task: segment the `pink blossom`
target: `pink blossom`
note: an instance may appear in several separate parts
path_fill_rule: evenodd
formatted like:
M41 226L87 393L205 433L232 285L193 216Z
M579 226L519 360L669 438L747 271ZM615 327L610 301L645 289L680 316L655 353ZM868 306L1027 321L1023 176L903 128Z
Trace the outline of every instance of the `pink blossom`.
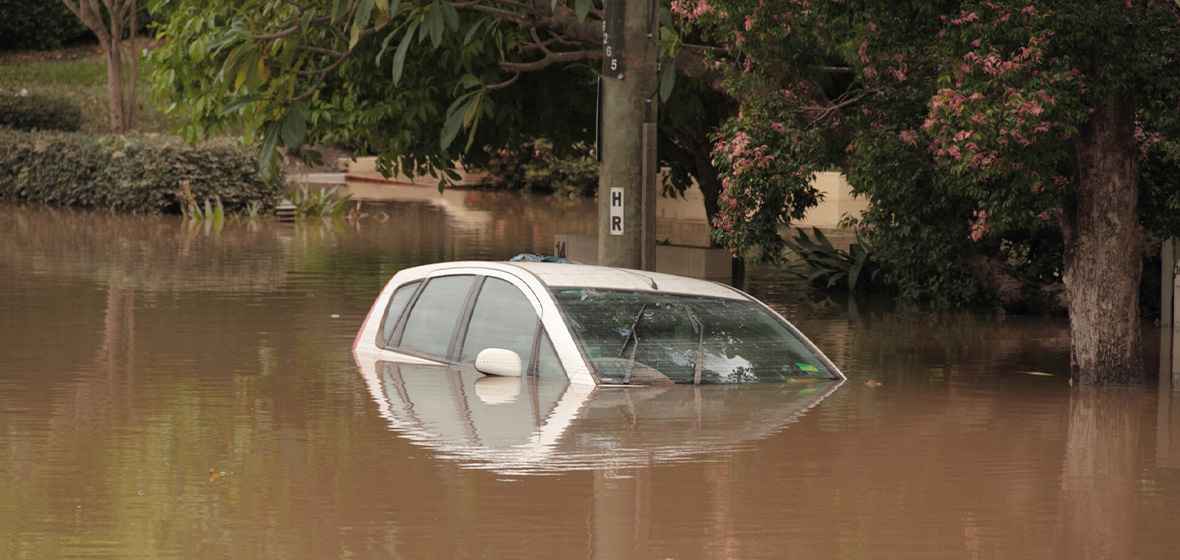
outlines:
M990 224L987 224L987 214L986 210L979 210L974 212L974 216L978 219L972 224L971 228L970 239L977 242L981 240L988 229L990 229Z

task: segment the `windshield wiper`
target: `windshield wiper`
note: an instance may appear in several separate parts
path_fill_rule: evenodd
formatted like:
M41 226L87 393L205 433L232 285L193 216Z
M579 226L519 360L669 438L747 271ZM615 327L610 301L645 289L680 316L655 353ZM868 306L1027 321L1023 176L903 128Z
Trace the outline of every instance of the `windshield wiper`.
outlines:
M616 357L621 357L627 346L629 341L633 338L634 342L624 377L624 384L629 384L634 364L635 357L639 342L639 338L636 331L638 325L648 304L644 303L635 316L621 347L618 352Z
M698 342L696 352L696 358L694 368L694 385L699 385L701 381L704 355L703 349L704 337L704 330L703 325L693 312L690 306L686 305L685 307L689 321L694 333L698 334Z

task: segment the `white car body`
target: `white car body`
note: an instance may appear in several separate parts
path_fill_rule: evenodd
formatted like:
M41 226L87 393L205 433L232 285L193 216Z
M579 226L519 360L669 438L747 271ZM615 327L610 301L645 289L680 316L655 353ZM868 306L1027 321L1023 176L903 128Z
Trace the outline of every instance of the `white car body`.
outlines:
M817 359L827 379L844 379L843 375L811 342L779 315L744 292L719 283L651 272L566 263L506 262L451 262L414 267L400 271L388 282L375 301L354 342L353 349L358 358L410 364L436 364L475 368L475 361L460 359L457 344L463 343L470 335L462 332L470 320L485 278L499 279L518 289L539 319L540 329L534 340L545 340L540 333L546 333L567 381L581 386L645 384L630 381L635 364L635 350L640 346L639 319L628 329L615 328L626 337L635 336L630 362L625 366L628 383L621 383L596 369L590 354L571 330L569 317L555 298L555 289L594 290L626 292L629 297L658 296L692 296L701 302L703 298L755 303L789 330ZM434 278L469 275L476 279L468 295L455 294L465 298L446 355L418 351L395 344L413 330L408 318L422 293ZM387 311L395 292L403 286L407 287L401 309L387 326ZM528 376L540 368L539 357L524 360L523 373ZM533 356L550 355L539 342L533 342ZM703 333L697 352L697 362L705 362ZM618 360L624 363L628 341L623 337ZM643 304L635 318L645 317ZM695 317L693 332L701 325ZM395 343L384 342L391 334ZM702 368L697 365L697 383Z

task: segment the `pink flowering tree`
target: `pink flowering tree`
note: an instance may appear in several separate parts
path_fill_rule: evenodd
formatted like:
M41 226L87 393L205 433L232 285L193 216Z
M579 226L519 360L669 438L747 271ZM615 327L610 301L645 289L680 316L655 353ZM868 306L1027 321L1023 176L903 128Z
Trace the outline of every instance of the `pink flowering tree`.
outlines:
M1071 323L1073 380L1083 384L1143 384L1138 293L1145 233L1176 229L1159 215L1177 207L1175 135L1180 131L1180 7L1171 0L1083 3L1070 1L874 2L848 0L770 2L720 1L683 7L708 32L733 38L724 56L744 72L729 75L731 91L743 103L742 118L724 127L715 151L725 184L717 237L739 252L753 231L769 239L798 213L789 204L770 212L765 205L782 200L750 193L761 180L767 193L783 192L784 151L795 156L788 167L801 174L835 164L877 208L867 218L874 237L887 239L908 228L921 229L914 216L943 226L944 246L969 248L947 257L967 273L1003 286L1013 262L1057 250L1061 265L1053 274L1061 287L1046 294L1067 304ZM841 149L798 149L800 138L820 148L825 142ZM1020 251L1011 251L1014 237L1025 243Z
M788 96L780 95L771 103L752 105L746 111L722 126L713 153L713 161L723 178L718 211L712 222L714 239L727 248L736 256L750 256L761 262L774 262L782 255L783 241L782 231L793 220L801 219L807 210L817 204L820 195L810 181L826 160L822 138L817 137L816 130L801 126L795 121Z

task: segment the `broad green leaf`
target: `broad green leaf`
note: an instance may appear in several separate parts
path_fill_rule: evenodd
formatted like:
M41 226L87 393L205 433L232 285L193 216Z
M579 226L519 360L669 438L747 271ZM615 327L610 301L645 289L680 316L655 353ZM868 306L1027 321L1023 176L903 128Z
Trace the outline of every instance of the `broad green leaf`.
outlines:
M307 129L306 116L302 111L298 110L293 107L282 119L281 134L284 145L290 147L296 146L303 142Z
M388 33L385 38L382 42L379 51L375 58L375 63L379 66L383 57L387 51L389 45L392 40L396 35L396 30Z
M257 64L257 70L258 80L259 84L263 84L268 80L269 76L269 67L264 56L259 56Z
M370 22L372 12L374 5L374 0L360 0L357 10L355 14L352 29L352 36L350 40L350 49L354 47L358 41L360 33L368 27Z
M360 34L362 30L360 27L354 26L351 29L349 43L349 50L351 51L356 45L359 42Z
M673 22L670 10L666 7L661 7L659 11L659 19L662 27L667 28L673 28Z
M468 135L468 140L464 149L466 151L470 149L474 141L475 136L478 129L479 115L484 95L485 90L480 90L479 95L474 97L472 102L469 106L467 113L464 120L464 125L470 128Z
M234 89L239 89L246 83L249 66L248 64L239 64L237 72L234 81Z
M584 22L591 6L593 0L575 0L575 12L579 23Z
M848 291L855 291L856 286L859 274L862 269L860 263L856 266L852 267L848 274Z
M659 88L660 98L662 102L667 102L673 90L676 79L675 59L666 59L663 64L661 71Z
M824 248L830 251L835 251L834 247L822 232L817 228L813 227L813 234L817 242L821 244Z
M247 95L236 98L232 100L224 106L220 113L221 116L226 116L233 113L236 113L247 105L257 100L256 95Z
M440 4L442 10L442 14L444 18L447 28L452 31L458 31L460 22L457 11L450 2L444 2Z
M268 131L260 152L260 168L267 168L269 163L275 152L278 139L280 135L281 122L274 122Z
M335 0L331 14L332 21L335 22L340 21L347 13L350 4L350 0Z
M398 47L393 58L392 79L394 85L397 85L402 75L406 54L408 50L410 42L414 34L414 27L412 26L407 30Z
M442 37L445 27L444 19L440 5L436 4L427 14L423 24L429 29L430 38L435 48L440 46L442 41Z
M455 138L467 119L470 107L475 99L474 92L463 95L456 99L447 112L447 118L444 125L440 139L440 148L446 150Z
M470 89L478 86L482 84L478 77L469 73L462 76L459 81L459 86L465 89Z

